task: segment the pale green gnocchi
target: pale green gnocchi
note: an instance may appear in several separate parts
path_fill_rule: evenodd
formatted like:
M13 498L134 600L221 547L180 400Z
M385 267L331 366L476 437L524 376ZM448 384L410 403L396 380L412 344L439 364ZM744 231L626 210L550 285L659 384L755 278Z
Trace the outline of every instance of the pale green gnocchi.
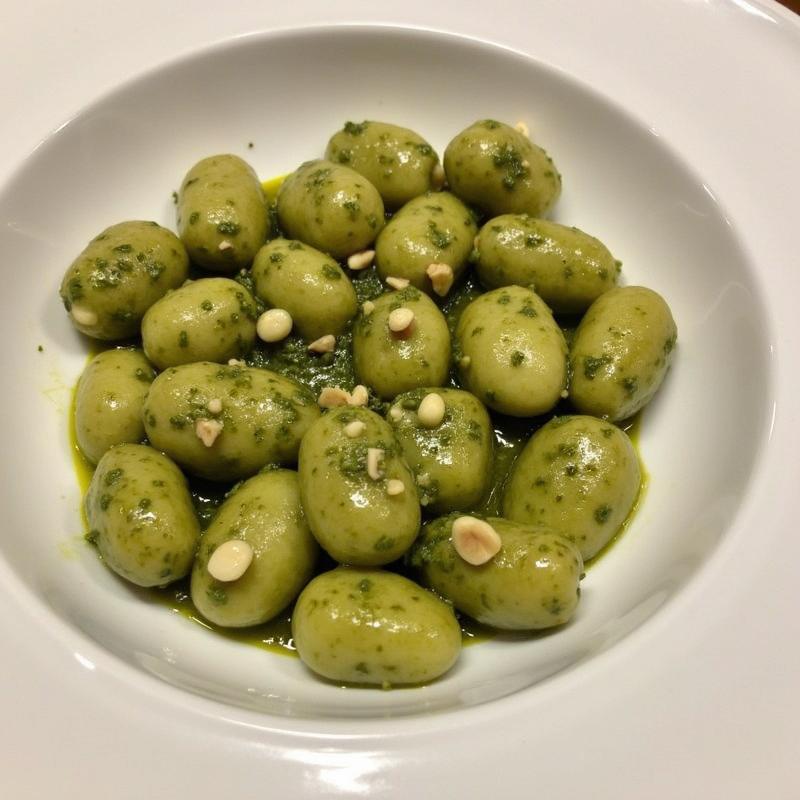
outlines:
M139 444L119 444L106 452L95 471L85 499L85 510L89 531L88 536L96 545L106 564L120 576L139 586L163 586L183 577L190 571L200 533L199 525L194 513L186 479L172 461L153 448Z
M415 480L389 425L378 415L368 409L343 407L331 410L315 423L303 438L299 455L300 493L312 532L323 548L338 562L360 566L379 566L395 561L407 551L418 533L420 524L420 507Z
M319 554L319 548L309 529L300 502L298 473L280 468L259 473L235 488L222 504L202 538L194 563L191 581L192 603L204 617L220 626L241 628L260 624L273 618L292 602L311 577ZM244 542L252 552L252 562L237 580L218 580L209 569L209 564L215 552L225 544L233 541Z
M252 268L252 274L255 291L259 299L273 307L284 309L291 315L295 330L309 342L325 335L339 335L356 314L357 304L355 290L337 261L316 249L299 241L276 238L267 243L256 255Z
M223 154L203 159L192 167L184 178L177 199L177 223L180 236L185 245L193 264L205 270L223 273L231 273L249 266L268 234L268 216L262 188L254 171L245 161L235 155Z
M391 219L378 237L375 247L378 272L384 279L391 277L409 280L415 287L432 295L447 296L452 286L464 273L477 231L475 219L468 207L452 193L442 191L422 195L406 203ZM430 269L431 265L446 265L451 270L446 285L440 285L434 281L435 274Z
M141 332L144 351L151 363L159 370L200 361L210 361L226 364L229 359L244 356L252 349L256 335L257 304L249 291L242 285L228 278L215 277L196 279L169 293L148 309L142 321Z
M385 686L430 682L448 671L457 659L461 648L461 632L452 608L438 597L405 577L384 571L342 567L317 577L305 588L298 600L293 617L292 629L301 659L316 673L332 681Z
M329 139L325 157L330 161L346 165L367 178L380 193L386 208L393 210L429 191L440 189L444 176L437 154L428 142L415 132L407 128L383 122L373 121L364 121L360 123L348 122Z
M643 469L625 427L661 388L675 351L677 328L666 301L650 289L618 286L621 265L601 241L568 224L545 220L561 193L561 175L550 157L519 128L482 119L453 137L440 161L433 146L411 129L383 121L348 122L329 139L324 159L306 161L284 179L273 202L246 161L235 155L212 156L192 166L175 194L178 236L154 223L127 222L104 230L68 268L60 292L73 327L98 340L132 340L90 361L77 387L74 422L77 447L96 468L84 501L91 540L115 573L142 587L176 584L208 626L259 631L292 614L284 640L314 674L338 683L383 687L424 683L444 677L461 655L462 629L474 621L498 630L535 631L567 625L577 611L585 568L624 528L642 494Z
M302 437L319 415L317 404L308 390L291 380L271 371L243 366L198 362L170 368L159 374L150 388L143 410L145 430L151 443L192 474L214 481L231 481L250 476L268 464L295 464Z
M642 486L642 475L636 451L626 433L614 425L591 416L575 415L555 418L538 430L526 445L513 467L503 494L502 512L508 519L527 524L542 524L550 527L574 543L585 560L592 558L617 534L631 512Z
M155 377L155 371L140 349L120 348L102 352L95 356L83 371L75 391L75 434L78 447L91 463L96 464L112 446L124 443L141 443L145 437L143 414L144 403L151 384Z
M353 334L353 357L356 378L369 386L382 398L389 399L402 392L423 386L435 386L444 385L448 377L451 350L450 335L445 317L432 300L412 286L407 286L400 291L382 295L364 306L355 322ZM392 324L394 318L407 320L406 326L401 328Z

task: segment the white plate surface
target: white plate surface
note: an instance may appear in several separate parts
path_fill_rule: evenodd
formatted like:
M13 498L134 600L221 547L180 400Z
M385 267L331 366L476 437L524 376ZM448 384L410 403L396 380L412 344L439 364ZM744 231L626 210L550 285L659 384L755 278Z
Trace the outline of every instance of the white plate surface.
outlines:
M484 796L505 780L504 795L669 797L711 791L729 796L794 796L798 650L792 566L800 548L792 533L792 492L796 477L793 400L797 329L792 302L797 282L789 261L799 168L789 134L800 122L790 75L798 72L798 25L784 11L742 3L582 4L579 17L564 3L556 9L514 6L491 22L467 14L458 20L435 19L412 5L402 21L464 31L511 45L540 59L536 65L479 48L487 68L470 78L484 105L447 107L448 70L470 46L421 35L416 69L434 71L415 113L432 120L429 136L441 148L450 132L441 120L469 121L474 114L511 115L515 108L501 90L486 110L492 58L519 80L536 79L519 115L538 103L541 138L583 181L580 194L567 192L557 215L622 243L629 280L650 283L673 299L687 342L643 442L655 489L630 540L592 575L599 600L567 632L573 643L552 649L553 669L537 658L501 653L499 677L485 654L454 676L450 695L437 684L421 703L448 711L400 718L421 708L415 701L363 700L359 693L307 697L289 668L278 704L241 702L218 691L229 653L211 650L196 689L231 701L226 705L179 690L144 673L160 673L174 683L196 682L200 639L175 637L174 621L145 612L108 584L108 609L96 591L103 580L74 545L75 488L57 462L64 449L64 398L79 355L48 290L30 294L39 281L23 257L34 252L43 285L61 271L54 265L90 234L75 228L108 215L169 217L164 191L178 157L187 163L206 153L210 139L195 128L180 141L178 123L165 117L165 148L146 177L135 165L136 147L152 135L153 120L137 114L137 86L152 87L147 79L100 104L37 151L2 189L5 267L27 272L6 290L3 332L12 342L2 416L13 420L2 465L6 517L0 571L7 601L0 610L6 655L1 666L3 712L17 723L4 731L2 786L15 798L59 790L61 796L167 794L250 796L259 786L279 795L352 794ZM114 65L91 82L84 64L62 95L38 92L39 101L15 131L3 131L8 176L38 135L114 83ZM366 77L348 110L300 104L274 123L273 135L345 116L369 115L377 90ZM165 23L186 51L223 35L263 26L246 4L218 30ZM170 55L168 36L159 31L116 78L126 77ZM270 39L253 38L167 72L173 78L229 53L228 64ZM341 31L336 40L357 50L357 42L377 36L386 52L409 35ZM127 154L110 184L131 186L99 197L110 147ZM231 118L225 78L212 70L208 79L216 110ZM259 136L253 159L262 174L287 169L283 154L259 153ZM380 102L399 115L416 96L402 85ZM605 201L602 188L615 178L643 198ZM293 139L286 159L304 158L322 132ZM256 684L260 664L253 659L240 678L262 698L272 680ZM585 117L591 117L598 161L585 160ZM316 43L342 71L347 62L324 35ZM62 80L46 72L48 55L31 73L34 86ZM214 127L221 143L243 131L236 119ZM17 14L21 25L41 34L53 24ZM299 717L285 717L287 695L304 697ZM722 29L740 57L732 59L716 49ZM636 550L646 530L666 546ZM129 110L131 138L119 137L119 118ZM320 15L311 9L279 22L312 21ZM23 113L29 102L18 87L10 87ZM113 145L99 135L106 112ZM517 29L537 29L535 48ZM635 231L620 216L637 211ZM189 102L189 121L204 121ZM94 43L89 33L72 55ZM532 684L502 699L475 704ZM313 85L313 60L303 81ZM658 582L658 558L667 565Z

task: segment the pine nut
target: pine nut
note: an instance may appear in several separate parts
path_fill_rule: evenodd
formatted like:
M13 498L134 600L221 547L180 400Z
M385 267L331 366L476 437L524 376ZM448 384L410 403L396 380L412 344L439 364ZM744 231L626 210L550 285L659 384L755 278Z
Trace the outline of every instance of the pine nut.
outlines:
M451 531L454 548L460 557L468 563L477 566L488 562L499 552L502 542L499 535L491 525L484 521L470 516L463 516L458 518L453 522Z
M332 352L335 350L336 344L335 336L328 334L317 339L309 344L307 349L311 352L320 354Z
M442 297L446 296L453 284L454 280L454 274L451 266L447 264L434 262L427 267L426 272L431 280L433 290L438 296Z
M386 283L391 287L397 290L401 290L409 286L410 281L404 278L392 276L386 277Z
M228 540L216 548L209 559L207 566L208 571L213 579L223 582L233 582L242 577L252 563L254 556L254 551L247 541L239 540Z
M195 434L200 439L204 446L208 448L212 447L219 436L222 432L224 425L222 421L215 419L205 419L201 418L196 420L195 425Z
M373 262L375 255L375 250L364 250L350 255L347 260L347 266L352 270L356 271L364 269L370 266Z
M404 307L400 307L390 312L388 319L388 326L391 331L395 333L400 333L405 331L412 325L415 316L412 310Z
M266 342L276 342L285 339L289 334L291 330L293 322L292 318L288 311L278 308L273 308L262 313L258 319L256 328L259 338Z
M434 428L439 426L444 419L446 408L444 400L438 393L428 393L422 400L417 411L417 415L420 422L425 428Z

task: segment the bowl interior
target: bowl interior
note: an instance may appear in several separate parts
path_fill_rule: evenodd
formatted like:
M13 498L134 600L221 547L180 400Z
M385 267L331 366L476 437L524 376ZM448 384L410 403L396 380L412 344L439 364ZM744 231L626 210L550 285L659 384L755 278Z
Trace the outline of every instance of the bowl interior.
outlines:
M645 622L692 578L731 526L766 432L769 411L767 321L759 296L757 278L713 194L653 131L600 95L527 58L490 45L439 34L380 28L335 28L258 36L237 40L150 73L91 106L43 142L0 193L0 247L8 276L0 302L2 337L18 344L6 350L7 376L15 376L0 398L7 421L0 490L6 515L0 554L25 587L48 607L39 636L58 618L121 660L181 688L233 704L277 714L317 717L402 715L482 703L538 683L597 654ZM62 272L91 236L122 219L153 219L175 229L171 195L191 163L214 152L234 152L246 158L263 178L289 172L304 160L321 155L329 135L347 119L380 118L416 129L441 152L451 137L479 116L529 124L533 138L547 148L564 176L564 193L553 217L599 236L623 263L623 281L655 288L669 300L680 331L675 363L659 396L644 415L639 447L651 480L644 503L626 535L585 578L580 612L569 626L548 637L504 637L466 649L456 670L432 686L402 691L344 690L315 679L298 661L220 638L158 605L147 603L107 571L81 537L80 498L67 440L70 391L86 360L86 343L71 329L56 294ZM77 651L87 640L76 634Z

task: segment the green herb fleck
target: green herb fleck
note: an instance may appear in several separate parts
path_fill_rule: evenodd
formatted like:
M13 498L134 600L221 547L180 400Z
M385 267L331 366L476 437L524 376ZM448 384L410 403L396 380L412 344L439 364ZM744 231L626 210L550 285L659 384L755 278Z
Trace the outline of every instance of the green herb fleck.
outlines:
M520 155L515 148L510 145L498 149L493 155L493 163L497 170L505 172L501 182L504 187L510 191L514 189L517 180L528 174L528 169L524 164L524 160Z
M610 356L606 354L598 357L591 356L587 356L583 358L584 376L589 380L593 380L600 369L611 364L612 360Z
M595 509L594 516L595 519L598 524L603 524L607 521L610 516L612 512L612 508L606 504L599 506Z
M214 604L223 605L227 603L228 599L227 593L222 588L216 587L208 588L206 592L208 597Z
M379 538L374 545L374 550L382 552L390 550L394 547L395 543L395 538L391 537L388 537L384 535Z
M430 220L428 223L428 237L431 243L438 249L447 249L452 242L452 236L447 232L440 229L434 220Z
M129 309L116 309L111 313L111 317L114 321L126 323L131 321L134 317L133 312Z
M224 221L217 224L217 232L223 235L232 236L237 236L241 229L241 226L237 223L230 221Z
M329 280L341 280L342 274L338 267L334 265L326 263L322 266L321 271L324 277Z
M158 261L146 263L145 268L152 282L157 281L166 268L165 265Z
M563 608L561 602L556 596L547 601L543 601L542 605L544 609L554 616L559 616L562 612Z
M634 396L638 389L638 377L627 377L622 381L622 385L628 397Z
M355 123L351 121L347 121L344 125L343 131L353 136L357 136L362 134L366 129L368 125L367 121L360 123Z
M350 199L343 202L343 207L348 210L350 219L354 221L357 217L360 210L360 204L355 200Z
M122 476L125 472L120 468L116 468L111 470L105 475L104 482L106 486L111 486L115 484Z

